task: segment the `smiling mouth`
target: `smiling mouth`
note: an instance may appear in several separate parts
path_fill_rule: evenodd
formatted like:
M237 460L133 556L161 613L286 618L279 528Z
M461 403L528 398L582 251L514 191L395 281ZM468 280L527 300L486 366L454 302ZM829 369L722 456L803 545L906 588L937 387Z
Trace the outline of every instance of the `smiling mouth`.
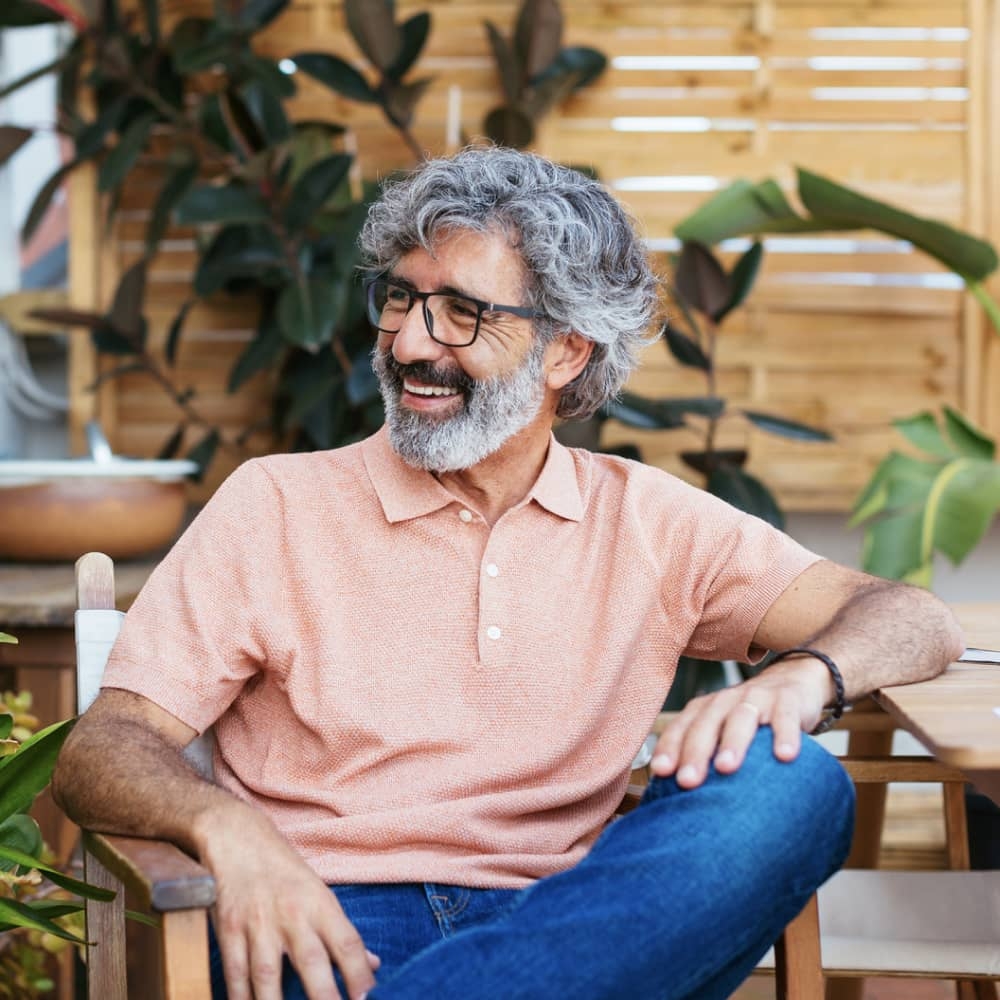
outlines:
M403 383L403 387L406 392L423 397L449 397L458 396L462 394L461 390L457 388L437 385L427 385L415 383L404 379Z

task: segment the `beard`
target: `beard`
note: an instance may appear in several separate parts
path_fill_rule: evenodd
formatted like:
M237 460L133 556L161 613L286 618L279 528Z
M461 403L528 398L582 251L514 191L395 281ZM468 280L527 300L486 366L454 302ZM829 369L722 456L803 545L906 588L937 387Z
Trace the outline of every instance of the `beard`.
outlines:
M450 472L468 469L493 454L538 416L544 400L545 388L543 376L545 344L536 338L528 355L514 372L479 380L473 379L457 367L437 368L428 361L406 365L398 363L390 351L373 350L372 364L380 385L390 443L396 452L410 465L432 472ZM461 394L461 408L448 416L433 416L406 408L400 403L405 376L426 383L457 389Z

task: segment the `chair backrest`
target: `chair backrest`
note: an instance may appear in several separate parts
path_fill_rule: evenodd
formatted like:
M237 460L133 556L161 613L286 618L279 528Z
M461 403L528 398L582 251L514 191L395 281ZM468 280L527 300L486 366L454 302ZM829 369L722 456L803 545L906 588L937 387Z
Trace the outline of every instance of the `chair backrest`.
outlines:
M107 661L124 619L124 613L115 608L114 562L104 553L92 552L81 556L76 565L77 595L77 609L75 613L75 629L77 660L77 709L81 714L90 706L98 694ZM200 773L207 777L212 777L213 736L210 731L195 739L185 750L185 756Z

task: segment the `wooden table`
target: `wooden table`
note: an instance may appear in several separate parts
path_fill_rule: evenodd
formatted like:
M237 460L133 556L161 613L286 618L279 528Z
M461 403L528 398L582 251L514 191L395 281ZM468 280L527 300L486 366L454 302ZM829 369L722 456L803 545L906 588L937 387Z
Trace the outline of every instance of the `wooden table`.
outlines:
M76 604L73 564L26 564L0 563L0 630L18 637L18 644L0 644L0 690L27 690L32 692L34 703L33 711L43 726L76 715L75 658L73 623ZM47 842L61 860L66 860L75 845L76 832L45 792L31 809ZM156 563L156 559L118 563L116 567L116 588L119 607L125 610L129 606Z
M952 663L944 673L928 681L883 689L875 694L875 699L900 727L911 733L938 759L962 770L979 791L1000 803L1000 664ZM954 605L970 646L1000 650L1000 601Z

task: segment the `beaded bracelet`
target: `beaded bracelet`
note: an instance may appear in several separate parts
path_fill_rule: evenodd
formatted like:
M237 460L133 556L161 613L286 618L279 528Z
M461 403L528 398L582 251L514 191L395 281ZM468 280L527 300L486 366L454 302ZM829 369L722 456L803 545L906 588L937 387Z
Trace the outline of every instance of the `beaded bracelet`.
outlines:
M836 720L840 719L847 705L843 677L837 665L829 655L808 647L795 647L775 653L768 662L768 666L796 654L808 655L822 662L831 674L835 690L835 701L833 707L827 710L811 734L816 735L828 730Z

